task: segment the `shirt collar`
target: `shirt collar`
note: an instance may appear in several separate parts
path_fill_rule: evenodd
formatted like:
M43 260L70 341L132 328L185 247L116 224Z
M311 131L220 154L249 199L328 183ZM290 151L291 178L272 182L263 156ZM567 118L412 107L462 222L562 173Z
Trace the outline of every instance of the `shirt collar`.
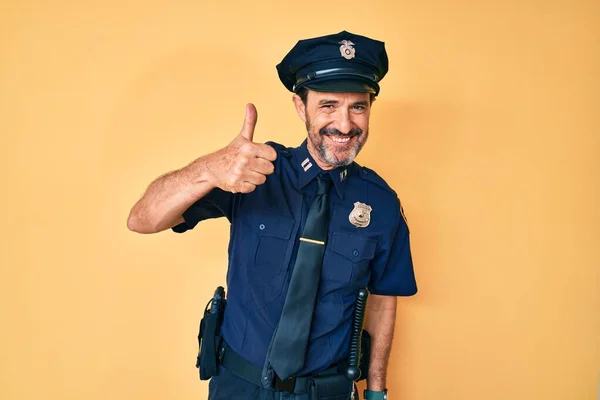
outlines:
M295 150L294 167L296 168L298 176L298 186L301 190L303 188L314 179L323 171L317 164L313 158L309 153L307 147L307 139L305 139L301 145ZM347 166L341 167L332 170L324 171L330 174L336 190L341 199L347 186L348 177L351 176L355 169L355 162Z

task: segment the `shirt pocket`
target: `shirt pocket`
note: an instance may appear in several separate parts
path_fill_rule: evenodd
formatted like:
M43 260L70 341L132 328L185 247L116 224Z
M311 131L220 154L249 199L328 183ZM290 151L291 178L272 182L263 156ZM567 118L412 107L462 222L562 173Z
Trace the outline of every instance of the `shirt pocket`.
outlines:
M264 278L276 275L287 265L286 258L295 221L290 216L259 214L254 214L244 218L244 222L250 231L249 234L253 237L250 241L253 245L249 254L248 266L257 274ZM250 238L241 238L244 240Z
M245 232L240 238L248 248L245 273L246 283L246 293L245 297L246 305L252 309L260 309L281 295L286 276L287 266L291 249L291 237L295 222L291 216L276 214L262 214L244 216Z
M377 240L372 238L340 232L333 232L330 256L330 262L324 272L324 279L337 285L339 289L348 288L348 285L356 283L363 280L368 272L369 264L374 257L377 244Z

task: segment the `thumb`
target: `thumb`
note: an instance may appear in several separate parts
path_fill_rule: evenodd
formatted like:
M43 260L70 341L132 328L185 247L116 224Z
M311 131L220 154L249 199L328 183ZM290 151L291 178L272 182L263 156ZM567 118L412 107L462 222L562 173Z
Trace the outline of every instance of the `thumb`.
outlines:
M257 110L253 104L250 103L246 105L246 113L243 126L240 134L245 138L253 142L254 131L257 121Z

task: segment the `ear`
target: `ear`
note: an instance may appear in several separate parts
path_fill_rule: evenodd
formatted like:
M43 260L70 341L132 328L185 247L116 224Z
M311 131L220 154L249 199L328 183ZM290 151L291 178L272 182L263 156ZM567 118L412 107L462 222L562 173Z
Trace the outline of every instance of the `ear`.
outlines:
M300 118L305 122L306 122L306 108L301 98L297 94L293 94L293 101L297 112Z

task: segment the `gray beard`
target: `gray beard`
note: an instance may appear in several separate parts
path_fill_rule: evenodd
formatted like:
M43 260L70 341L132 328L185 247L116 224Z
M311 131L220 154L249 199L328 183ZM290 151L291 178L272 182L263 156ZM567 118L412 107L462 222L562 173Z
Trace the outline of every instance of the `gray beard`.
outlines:
M325 143L324 135L320 132L315 132L313 136L313 129L307 115L306 118L306 127L309 141L310 139L313 147L317 152L322 160L332 166L338 167L350 165L354 160L368 139L368 130L356 136L364 136L363 142L358 142L351 150L349 154L343 159L339 160L334 153L328 149ZM315 135L320 141L317 143L311 139Z

